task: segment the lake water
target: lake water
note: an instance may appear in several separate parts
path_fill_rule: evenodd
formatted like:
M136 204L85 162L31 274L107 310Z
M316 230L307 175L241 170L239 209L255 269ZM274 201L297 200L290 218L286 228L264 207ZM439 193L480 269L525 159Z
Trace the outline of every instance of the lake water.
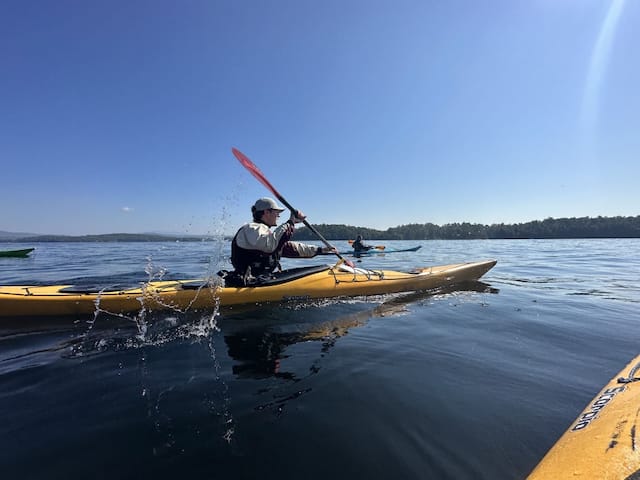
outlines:
M416 294L269 306L194 314L156 314L141 321L133 319L84 318L0 323L0 470L3 479L132 478L283 479L523 479L605 383L639 352L640 341L640 239L610 240L522 240L381 242L394 249L422 245L418 252L378 255L361 259L360 267L399 269L493 258L499 261L475 289L434 295ZM133 283L150 279L202 278L228 267L228 242L199 243L82 243L0 244L0 249L37 247L29 259L0 259L0 284ZM287 260L284 267L331 262L331 256L307 260Z

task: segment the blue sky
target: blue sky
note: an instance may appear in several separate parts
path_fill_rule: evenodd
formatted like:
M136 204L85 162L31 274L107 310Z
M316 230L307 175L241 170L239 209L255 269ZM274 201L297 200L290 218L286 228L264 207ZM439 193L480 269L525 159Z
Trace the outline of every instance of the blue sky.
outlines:
M268 193L232 156L232 146L246 153L289 202L306 213L311 223L339 223L383 229L409 223L515 223L551 217L638 215L640 211L639 167L640 137L640 56L640 2L619 0L352 0L276 0L272 1L204 0L41 1L5 0L0 4L0 158L1 230L74 235L117 232L230 233L249 218L250 204Z

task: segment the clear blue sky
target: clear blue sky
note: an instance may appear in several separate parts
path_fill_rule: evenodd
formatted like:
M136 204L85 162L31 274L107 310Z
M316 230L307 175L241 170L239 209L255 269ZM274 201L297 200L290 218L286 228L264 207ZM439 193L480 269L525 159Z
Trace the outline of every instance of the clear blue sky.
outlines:
M250 204L268 193L233 157L231 147L239 148L253 160L290 203L306 213L311 223L339 223L383 229L409 223L515 223L552 217L640 215L640 55L640 2L628 0L264 0L104 0L5 0L0 3L0 202L0 230L74 235L117 232L231 233L250 217Z

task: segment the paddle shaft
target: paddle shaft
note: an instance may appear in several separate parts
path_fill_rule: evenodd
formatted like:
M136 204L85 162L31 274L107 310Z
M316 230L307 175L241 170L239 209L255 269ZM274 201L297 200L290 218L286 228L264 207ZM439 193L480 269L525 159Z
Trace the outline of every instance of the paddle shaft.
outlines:
M334 248L323 236L318 230L305 219L302 219L302 223L308 228L329 248ZM277 191L273 191L274 194L282 204L286 207L296 216L298 215L298 210L291 206ZM342 257L338 254L336 255L342 259Z
M282 203L297 217L299 211L291 206L287 201L266 178L262 172L258 168L250 159L236 148L231 148L234 155L247 170L267 188L275 195L278 200ZM329 243L306 219L302 219L303 224L313 232L328 248L333 249L336 256L342 261L348 265L353 266L351 262L340 255L337 251L334 246Z

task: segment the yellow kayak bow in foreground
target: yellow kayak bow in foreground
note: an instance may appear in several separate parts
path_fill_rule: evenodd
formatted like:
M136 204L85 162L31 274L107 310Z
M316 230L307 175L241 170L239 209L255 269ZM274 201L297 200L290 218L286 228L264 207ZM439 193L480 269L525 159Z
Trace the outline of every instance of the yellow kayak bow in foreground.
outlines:
M638 355L607 384L586 407L570 427L559 439L529 476L527 480L560 480L564 479L631 480L640 478L640 404L640 355Z

